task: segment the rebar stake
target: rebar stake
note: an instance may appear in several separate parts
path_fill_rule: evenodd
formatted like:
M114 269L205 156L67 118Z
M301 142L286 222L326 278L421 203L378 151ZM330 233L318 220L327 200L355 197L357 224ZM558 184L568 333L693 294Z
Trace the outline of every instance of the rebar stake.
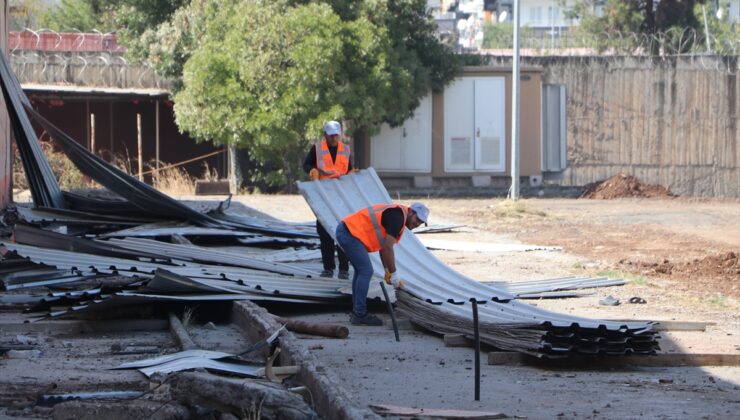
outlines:
M475 360L475 387L474 394L475 401L480 401L480 347L479 324L477 301L475 298L471 298L470 300L472 304L473 318L474 338Z
M379 283L383 292L387 306L391 319L396 341L400 343L400 339L396 320L393 308L391 302L390 302L388 293L384 283L384 281L379 281Z

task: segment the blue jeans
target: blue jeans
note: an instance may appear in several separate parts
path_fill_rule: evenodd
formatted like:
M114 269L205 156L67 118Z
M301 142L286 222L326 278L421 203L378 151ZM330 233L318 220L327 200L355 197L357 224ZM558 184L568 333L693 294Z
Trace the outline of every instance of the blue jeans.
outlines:
M336 230L336 236L337 242L342 249L354 268L354 274L352 282L352 292L353 312L359 316L364 316L367 312L367 303L366 303L370 280L373 274L373 269L368 252L362 242L353 236L351 234L344 223L340 223Z

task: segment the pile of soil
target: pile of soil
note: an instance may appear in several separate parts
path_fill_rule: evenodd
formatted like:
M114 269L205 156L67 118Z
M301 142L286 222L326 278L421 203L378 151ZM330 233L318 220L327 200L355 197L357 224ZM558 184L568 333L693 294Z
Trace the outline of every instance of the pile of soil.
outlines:
M662 186L656 185L643 184L634 176L624 173L619 173L604 181L587 184L581 198L598 199L610 199L626 197L645 197L649 198L658 197L672 197L673 195L668 189Z
M629 271L641 274L675 278L680 281L689 280L691 285L690 289L721 293L736 298L740 297L740 259L736 252L727 252L685 262L672 262L666 259L661 262L650 262L623 260L619 263Z

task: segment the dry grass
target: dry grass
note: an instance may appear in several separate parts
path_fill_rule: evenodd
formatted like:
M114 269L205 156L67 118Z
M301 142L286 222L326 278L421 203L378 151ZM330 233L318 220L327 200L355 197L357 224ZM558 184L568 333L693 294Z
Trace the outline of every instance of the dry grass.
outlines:
M154 177L153 186L157 189L169 195L190 195L194 194L194 180L183 168L176 167L160 170L159 175Z
M83 174L62 152L54 150L52 143L41 140L40 144L43 151L61 188L66 191L81 189L100 188L100 185ZM158 177L154 172L156 166L153 162L146 165L146 172L154 187L163 192L170 195L193 195L195 180L183 167L167 167L171 164L160 162L159 167L167 169L161 169ZM16 190L28 190L28 184L20 156L16 148L14 146L13 177L13 185ZM115 167L132 176L137 177L138 171L136 162L126 151L122 154L114 155L111 162ZM205 163L201 179L211 181L220 180L218 171Z
M193 328L196 316L195 313L197 306L195 307L185 307L182 317L182 323L185 330L189 332Z
M496 217L505 218L521 218L530 215L544 217L548 216L544 211L529 209L523 201L515 201L507 199L496 204L489 206L490 209Z
M81 172L67 157L64 153L54 150L53 146L50 142L44 141L38 142L62 190L71 191L79 189L98 188L99 185ZM20 155L15 145L13 148L14 157L13 168L13 185L15 189L21 190L25 190L29 188L25 172Z

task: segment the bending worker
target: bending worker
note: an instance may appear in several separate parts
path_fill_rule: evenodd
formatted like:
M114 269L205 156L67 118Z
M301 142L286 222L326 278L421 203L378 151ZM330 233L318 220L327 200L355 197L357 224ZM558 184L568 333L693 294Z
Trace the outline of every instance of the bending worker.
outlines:
M396 204L386 204L376 205L361 210L344 218L336 230L337 241L348 257L354 268L354 276L352 282L352 296L353 308L350 317L350 322L355 325L366 325L377 326L382 325L382 321L373 315L367 313L367 307L366 302L370 280L373 274L373 268L370 260L369 253L379 251L382 263L386 270L386 281L398 288L403 286L396 269L394 251L394 245L400 241L404 232L404 228L413 229L423 223L427 222L429 211L423 203L414 203L409 207Z
M341 124L336 121L329 121L324 126L324 137L318 144L312 146L304 161L303 168L308 173L311 180L335 178L345 175L353 169L350 159L350 147L340 142L341 132ZM330 278L334 276L335 262L335 248L338 255L339 265L338 279L349 279L349 265L348 260L344 252L336 246L331 236L317 219L316 227L320 240L320 247L322 258L323 269L321 276Z

